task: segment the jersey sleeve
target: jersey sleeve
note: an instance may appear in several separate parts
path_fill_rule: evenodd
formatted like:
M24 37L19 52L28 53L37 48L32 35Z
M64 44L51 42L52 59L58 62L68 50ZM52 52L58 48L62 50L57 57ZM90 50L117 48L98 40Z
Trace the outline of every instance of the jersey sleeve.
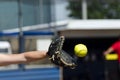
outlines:
M111 47L114 49L112 50L116 50L118 47L118 42L114 42L116 43L113 43Z

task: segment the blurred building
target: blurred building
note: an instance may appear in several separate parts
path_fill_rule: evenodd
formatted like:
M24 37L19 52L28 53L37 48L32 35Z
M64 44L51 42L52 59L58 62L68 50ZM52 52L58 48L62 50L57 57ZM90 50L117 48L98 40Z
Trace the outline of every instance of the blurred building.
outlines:
M0 17L1 17L0 19L1 25L0 29L1 31L6 30L17 31L17 27L18 29L21 25L24 29L23 28L24 32L26 30L31 30L43 28L53 27L50 23L54 22L58 22L57 23L61 25L65 25L66 24L62 24L63 21L65 21L69 18L67 17L68 11L66 11L67 1L61 0L34 0L36 1L32 0L5 0L1 0L0 3L0 11L1 9L0 14L1 12ZM40 24L44 24L45 25L40 25ZM54 25L57 26L57 25L58 24ZM60 22L61 22L61 24L59 23Z
M15 44L16 39L16 37L20 37L19 36L18 32L22 32L20 33L27 31L33 31L33 33L27 33L29 36L28 36L25 38L29 39L28 37L31 39L30 34L33 34L35 30L35 32L39 32L44 31L42 35L42 33L37 33L41 35L42 36L49 36L49 33L52 32L57 32L57 29L62 29L66 26L68 18L68 11L66 11L66 8L68 4L68 2L63 0L30 0L1 0L0 3L0 18L1 16L0 21L1 40L7 40L11 41L11 43ZM13 51L17 52L15 51L18 49L16 49L18 45L20 44L16 43L17 46L13 46ZM5 37L7 34L8 36L6 37ZM33 39L33 43L35 42ZM33 50L35 49L33 46ZM12 37L11 38L10 36L14 36ZM30 43L28 42L27 42L28 44ZM14 43L13 41L14 38ZM34 45L36 44L31 44ZM51 37L51 34L50 35Z

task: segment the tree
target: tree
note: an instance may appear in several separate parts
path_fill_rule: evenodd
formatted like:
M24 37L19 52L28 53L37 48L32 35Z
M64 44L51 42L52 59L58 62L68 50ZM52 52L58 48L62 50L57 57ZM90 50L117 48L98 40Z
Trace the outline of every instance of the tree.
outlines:
M81 19L82 17L82 15L81 10L82 12L81 7L81 0L70 0L69 3L69 5L67 9L71 11L71 14L70 12L69 17L76 18L77 18Z
M120 19L120 13L119 15L120 11L120 7L119 3L120 5L120 0L87 0L87 8L88 12L87 10L88 14L88 19ZM82 0L71 0L70 2L69 0L69 4L68 8L71 12L69 16L73 18L77 18L81 19L82 17L81 13L82 15L82 9L81 4L82 6Z

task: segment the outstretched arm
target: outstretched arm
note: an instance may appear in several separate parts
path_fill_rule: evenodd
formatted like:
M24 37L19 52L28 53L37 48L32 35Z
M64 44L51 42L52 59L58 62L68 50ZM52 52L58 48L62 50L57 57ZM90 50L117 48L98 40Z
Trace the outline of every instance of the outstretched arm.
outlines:
M104 55L108 54L112 52L113 52L113 48L111 47L109 47L104 53Z
M68 67L73 68L77 67L76 66L76 61L68 54L67 53L63 52L62 48L64 41L64 36L60 36L60 37L53 39L53 40L50 45L48 51L34 51L26 52L19 54L0 54L0 66L2 66L12 64L16 64L27 63L38 60L42 59L48 56L51 61L52 62L57 65L60 66Z
M39 60L44 58L47 57L47 51L29 51L31 52L26 52L19 54L0 54L0 66L3 66L11 64L15 64L26 63L30 63L28 62Z

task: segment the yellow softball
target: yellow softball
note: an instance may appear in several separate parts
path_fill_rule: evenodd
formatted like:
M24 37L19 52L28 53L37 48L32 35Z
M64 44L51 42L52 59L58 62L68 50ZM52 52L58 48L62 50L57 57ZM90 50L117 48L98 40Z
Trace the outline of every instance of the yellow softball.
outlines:
M85 57L87 54L88 50L86 46L87 45L82 44L79 44L75 45L74 49L75 55L77 55L79 57Z

